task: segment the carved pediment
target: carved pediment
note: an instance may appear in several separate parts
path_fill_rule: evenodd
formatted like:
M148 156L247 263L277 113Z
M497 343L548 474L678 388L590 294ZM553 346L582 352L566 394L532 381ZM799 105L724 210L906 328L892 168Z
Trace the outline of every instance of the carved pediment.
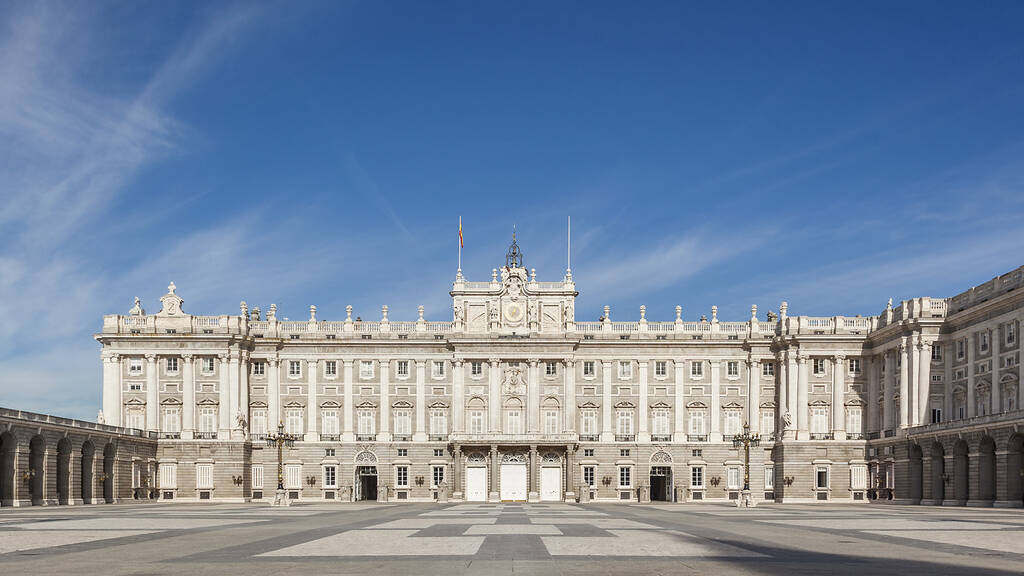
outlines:
M393 403L392 406L393 408L404 409L409 409L413 407L413 405L411 402L404 400L400 400Z
M860 398L853 398L845 402L844 406L865 406L867 403Z
M614 407L617 409L630 409L635 408L635 404L629 401L624 400L615 404Z
M707 407L708 406L704 403L699 401L694 401L687 404L688 409L689 408L693 408L706 409Z
M761 408L775 409L776 408L776 404L775 403L771 401L766 401L768 402L762 402L760 405Z
M144 406L145 402L137 398L132 398L128 400L123 403L127 406Z
M305 406L304 404L294 400L289 402L284 405L284 408L304 408Z
M428 405L429 408L436 409L446 409L449 407L448 404L440 400L436 400Z
M375 408L378 406L373 401L365 400L356 405L356 408L365 409Z
M659 401L649 406L653 409L667 409L672 407L664 401Z
M218 405L218 401L212 398L207 397L197 401L196 404L202 406L214 406Z
M332 400L328 400L321 403L320 406L322 408L338 408L342 405L336 401Z
M830 406L829 402L825 400L818 399L811 402L807 405L817 407Z
M267 403L263 401L257 400L250 402L250 407L253 408L265 408L267 407Z
M162 399L161 404L164 405L181 405L182 401L178 399L173 397Z
M588 401L584 403L579 405L580 410L581 409L595 409L599 408L599 406L591 401Z
M722 410L733 410L744 409L743 405L742 405L734 401L722 406Z

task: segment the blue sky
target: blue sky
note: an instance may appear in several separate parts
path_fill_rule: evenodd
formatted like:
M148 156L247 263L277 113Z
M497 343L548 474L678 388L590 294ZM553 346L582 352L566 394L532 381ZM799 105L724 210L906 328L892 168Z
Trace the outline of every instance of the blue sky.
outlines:
M1024 3L468 2L80 3L0 2L0 405L93 419L100 404L101 368L96 333L103 314L127 312L135 295L154 313L170 279L192 314L237 313L240 299L265 308L277 302L280 317L305 318L312 303L324 318L342 319L346 303L370 319L387 303L395 319L413 319L420 303L431 320L450 318L448 291L455 272L458 216L465 222L464 274L483 280L501 261L515 223L527 263L541 279L558 280L565 272L565 217L572 215L578 320L596 319L607 303L614 319L636 319L643 303L650 319L672 319L677 303L689 319L719 306L721 319L746 320L753 302L764 312L788 299L791 315L877 314L889 297L950 296L1024 263L1024 46Z

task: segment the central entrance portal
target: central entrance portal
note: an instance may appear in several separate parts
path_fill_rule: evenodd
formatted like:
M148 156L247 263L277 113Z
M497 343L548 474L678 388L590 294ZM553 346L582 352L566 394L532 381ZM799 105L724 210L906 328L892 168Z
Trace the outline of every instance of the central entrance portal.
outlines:
M377 470L375 466L360 466L356 468L356 501L373 501L377 500Z
M541 468L541 490L540 499L543 501L562 501L561 484L562 486L561 468L548 466Z
M671 467L665 466L653 466L650 472L650 499L653 501L672 501L671 486L672 488L672 472Z
M518 463L502 463L500 469L500 499L503 501L527 501L527 465Z
M487 468L482 466L476 466L466 468L466 487L465 500L471 502L486 502L488 493L487 486Z

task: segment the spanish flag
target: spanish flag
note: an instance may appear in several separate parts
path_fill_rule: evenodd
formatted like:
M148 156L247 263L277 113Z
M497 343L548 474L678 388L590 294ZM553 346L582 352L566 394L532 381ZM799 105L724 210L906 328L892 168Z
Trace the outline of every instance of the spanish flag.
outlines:
M459 238L460 248L464 248L463 238L462 221L460 215L459 226Z

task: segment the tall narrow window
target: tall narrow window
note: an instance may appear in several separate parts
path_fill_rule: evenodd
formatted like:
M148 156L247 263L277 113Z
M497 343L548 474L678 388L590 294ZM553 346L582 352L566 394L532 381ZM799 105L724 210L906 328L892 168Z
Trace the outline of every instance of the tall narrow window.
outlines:
M251 409L250 430L250 434L260 436L267 434L267 424L266 409Z
M409 362L406 360L401 360L396 362L396 374L398 378L407 378L409 375Z
M430 415L430 435L443 435L447 434L446 417L446 412L442 409L432 409Z
M506 413L506 432L509 434L522 434L521 410L508 410Z
M622 435L629 435L633 434L633 416L632 411L624 410L617 411L617 434Z
M400 436L406 436L411 435L411 415L409 411L404 409L396 410L394 417L394 434Z
M290 408L285 410L285 428L287 433L296 435L304 433L303 418L304 409L300 408Z
M583 377L593 377L595 374L595 365L594 361L583 361Z
M706 434L705 429L705 412L697 410L699 411L691 411L689 418L689 433L695 435L702 435Z
M557 434L560 432L559 427L559 421L558 417L559 413L557 410L545 410L544 415L544 430L546 434Z
M667 361L655 361L655 377L665 377L667 374Z
M167 433L180 433L181 429L180 414L180 408L176 406L172 407L166 407L164 410L164 414L163 431Z
M325 435L339 435L339 424L338 411L335 409L326 409L322 411L322 424L321 433Z
M691 378L699 378L703 377L703 361L692 361L690 365L691 369Z

